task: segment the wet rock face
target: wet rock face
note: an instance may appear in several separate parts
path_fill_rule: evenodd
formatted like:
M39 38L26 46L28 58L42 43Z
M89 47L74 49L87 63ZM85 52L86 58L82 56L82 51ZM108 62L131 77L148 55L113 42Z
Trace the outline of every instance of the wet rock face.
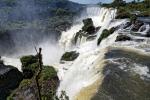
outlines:
M150 29L149 29L146 35L146 37L150 37Z
M133 24L131 22L127 22L123 28L124 29L125 29L131 26Z
M83 31L89 33L87 34L91 34L95 32L95 28L93 24L93 22L91 18L86 18L88 19L84 19L83 22L84 26L82 28Z
M42 99L43 100L53 100L54 98L54 96L59 85L59 79L58 79L56 70L53 67L49 66L43 66L43 69L39 77L39 82L40 88L40 92ZM14 100L38 100L38 90L36 85L35 80L34 78L31 79L24 79L20 84L18 88L17 87L15 91L13 91L13 92L9 97L9 99Z
M75 37L74 38L74 44L76 44L78 40L82 38L82 37L86 37L87 42L88 41L92 40L96 38L96 32L98 32L99 31L101 27L99 26L100 27L95 27L91 18L86 18L88 19L84 19L83 22L84 25L80 31L76 33Z
M133 26L131 30L137 32L142 25L144 25L144 23L140 21L135 21L135 24L134 22Z
M61 61L74 61L79 55L80 54L75 51L70 51L72 52L67 52L62 56Z
M97 94L91 99L94 100L150 100L150 76L149 72L150 70L150 63L148 62L150 58L150 57L146 55L142 55L134 52L121 50L113 50L115 51L111 51L106 54L106 59L109 58L107 59L111 58L111 60L108 60L108 61L103 70L104 78L102 82L102 84L99 88ZM144 74L143 72L144 70Z
M23 77L22 73L21 72L20 73L18 69L11 66L5 66L4 64L0 64L0 100L5 100L8 95L10 94L13 89L17 88L21 81L22 81Z
M121 35L117 36L117 37L115 42L120 41L128 41L132 40L129 36L125 35Z

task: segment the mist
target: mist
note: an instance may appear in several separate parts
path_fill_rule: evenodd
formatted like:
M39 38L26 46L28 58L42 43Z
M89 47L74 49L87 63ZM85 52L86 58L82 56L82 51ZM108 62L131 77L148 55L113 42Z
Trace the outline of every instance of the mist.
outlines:
M9 57L19 58L25 55L34 55L37 53L35 49L42 47L42 51L44 62L44 64L51 64L55 62L58 57L60 57L61 51L57 44L58 37L58 33L48 30L47 32L45 22L41 20L41 16L39 16L42 10L40 6L36 4L36 0L17 0L17 2L15 2L15 6L11 6L11 10L10 13L4 12L1 14L0 15L0 23L1 21L0 27L5 30L9 29L9 31L5 32L3 37L0 37L0 56L4 56ZM7 26L9 22L13 25L10 26L12 26L10 30L9 28L11 27ZM16 23L17 20L17 25ZM19 29L18 27L19 25Z

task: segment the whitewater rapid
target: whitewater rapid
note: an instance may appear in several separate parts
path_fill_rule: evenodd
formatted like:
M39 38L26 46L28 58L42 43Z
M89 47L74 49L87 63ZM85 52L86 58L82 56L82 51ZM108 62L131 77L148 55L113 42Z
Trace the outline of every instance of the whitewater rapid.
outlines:
M145 52L146 46L145 47L145 48L140 46L148 45L150 47L148 43L146 41L149 41L145 38L144 37L145 41L142 42L141 43L133 41L134 42L127 41L119 42L115 42L116 38L119 34L119 33L123 32L123 26L130 20L126 19L115 19L117 9L108 8L92 7L87 7L87 8L81 17L81 19L90 18L88 17L92 18L93 22L96 27L101 26L100 30L96 33L96 37L94 40L90 41L86 41L86 40L87 39L83 38L79 41L77 41L78 45L74 45L72 42L77 32L81 29L83 25L82 22L79 23L72 26L72 28L65 32L63 32L61 37L59 41L59 45L63 47L65 51L76 51L80 53L79 57L74 61L66 62L62 64L59 64L58 74L60 81L60 85L58 89L57 94L58 96L61 95L61 91L65 91L70 100L90 100L98 90L97 90L101 83L100 81L105 77L102 73L103 68L107 61L110 61L105 59L105 53L114 48L122 49L123 48L128 48L134 51L135 52L141 51ZM99 46L97 46L97 41L103 30L112 28L113 27L120 27L115 32L101 42ZM135 65L135 67L131 70L133 70L141 75L148 75L148 70L146 66L142 68L138 67L141 65ZM136 39L140 37L131 36Z

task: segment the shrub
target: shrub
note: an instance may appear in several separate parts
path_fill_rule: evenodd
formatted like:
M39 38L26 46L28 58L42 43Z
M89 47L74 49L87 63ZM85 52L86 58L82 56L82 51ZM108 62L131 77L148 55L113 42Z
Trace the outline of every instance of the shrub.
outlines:
M130 17L130 21L133 23L135 23L136 19L137 21L137 16L135 15L131 15Z
M130 14L125 8L120 8L122 7L118 8L117 13L116 19L117 17L117 19L130 18L131 15Z
M38 68L38 60L36 56L30 55L29 56L25 56L20 59L21 60L23 73L24 78L29 79L33 77L34 73L35 73L37 68Z
M34 64L38 62L38 61L37 57L32 55L28 55L30 56L25 56L20 59L22 64L22 68L23 70L26 69L32 69L31 66L33 67L33 71L34 69L34 68L32 64L36 65Z
M57 77L57 73L55 69L51 66L43 66L43 68L40 76L40 80L45 81L43 80L53 79L51 78Z

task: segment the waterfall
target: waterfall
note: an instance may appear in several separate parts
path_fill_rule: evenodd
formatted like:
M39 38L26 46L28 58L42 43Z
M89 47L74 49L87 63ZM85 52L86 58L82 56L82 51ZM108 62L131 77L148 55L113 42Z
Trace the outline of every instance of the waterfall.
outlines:
M130 21L127 19L115 19L117 9L108 8L92 7L87 7L81 15L81 17L77 20L81 22L79 22L72 26L68 31L64 32L62 32L62 35L59 41L60 46L64 48L65 51L76 51L80 53L79 57L74 61L66 62L62 64L59 64L58 73L58 74L60 81L60 85L58 89L57 94L58 96L61 95L61 91L65 91L67 95L68 95L70 100L91 100L92 96L94 96L98 90L97 90L105 76L102 73L103 68L105 65L110 59L106 59L105 57L105 53L112 50L114 48L119 50L120 49L128 48L134 51L134 53L145 52L149 52L149 50L150 46L148 42L150 40L144 37L135 36L131 34L128 35L132 38L133 38L133 41L130 41L116 42L117 35L118 36L123 33L126 33L126 35L130 32L133 26L127 27L129 28L123 29L123 26ZM78 45L74 45L72 42L74 39L77 32L82 28L83 24L82 25L81 19L85 19L86 18L92 18L93 22L96 27L101 26L100 30L96 33L96 38L91 41L87 41L85 37L78 39L77 44ZM117 27L117 28L114 33L109 36L101 41L100 45L98 47L97 44L98 38L100 37L103 30L106 29L110 29L113 27ZM139 67L145 65L138 64L134 64L135 67L130 69L131 70L140 75L145 75L149 76L148 71L148 67L146 66L143 68ZM141 32L141 30L144 35L148 30L149 32L149 25L143 25L139 30L139 32ZM142 40L140 39L144 39L144 41L140 42L137 40ZM144 29L143 28L146 30L142 31Z
M96 33L97 37L97 38L92 41L86 41L85 38L82 38L77 42L81 45L76 45L75 47L72 43L76 33L77 32L81 29L83 25L81 22L72 26L68 31L62 33L62 35L59 42L62 47L67 51L68 50L75 50L80 53L80 56L73 62L67 62L64 64L60 64L59 67L58 71L58 75L61 81L60 85L58 89L59 96L62 90L66 91L67 95L69 96L70 100L74 100L75 97L80 91L84 87L86 87L92 84L98 79L99 79L99 76L104 77L99 73L102 69L105 61L103 57L104 57L104 52L108 51L104 48L103 50L102 47L103 46L98 47L96 46L98 37L99 37L101 33L104 29L108 29L114 26L120 25L121 24L126 21L113 22L115 23L112 25L110 25L114 20L116 12L116 9L111 9L96 7L87 7L85 11L87 12L85 13L83 13L81 17L81 19L90 18L88 17L92 18L94 25L98 27L99 26L101 26L101 29ZM110 43L114 42L117 35L117 33L109 37L111 39L104 40L102 44L102 45L108 43L109 46L110 44ZM67 71L65 70L63 69L67 69Z
M100 25L101 29L96 33L97 35L97 40L103 30L106 29L110 28L109 25L114 18L115 18L116 10L116 9L109 8L111 9L96 7L87 7L86 9L81 16L81 18L82 20L86 18L92 18L94 25L94 26L99 27ZM72 42L77 32L81 29L83 25L81 21L81 19L79 23L72 26L72 28L71 28L67 31L66 32L62 32L62 34L61 38L59 42L60 44L64 49L65 50L67 50L72 49L73 45ZM77 42L80 43L81 43L81 44L85 42L85 38L82 38L82 40L78 39L81 40Z

